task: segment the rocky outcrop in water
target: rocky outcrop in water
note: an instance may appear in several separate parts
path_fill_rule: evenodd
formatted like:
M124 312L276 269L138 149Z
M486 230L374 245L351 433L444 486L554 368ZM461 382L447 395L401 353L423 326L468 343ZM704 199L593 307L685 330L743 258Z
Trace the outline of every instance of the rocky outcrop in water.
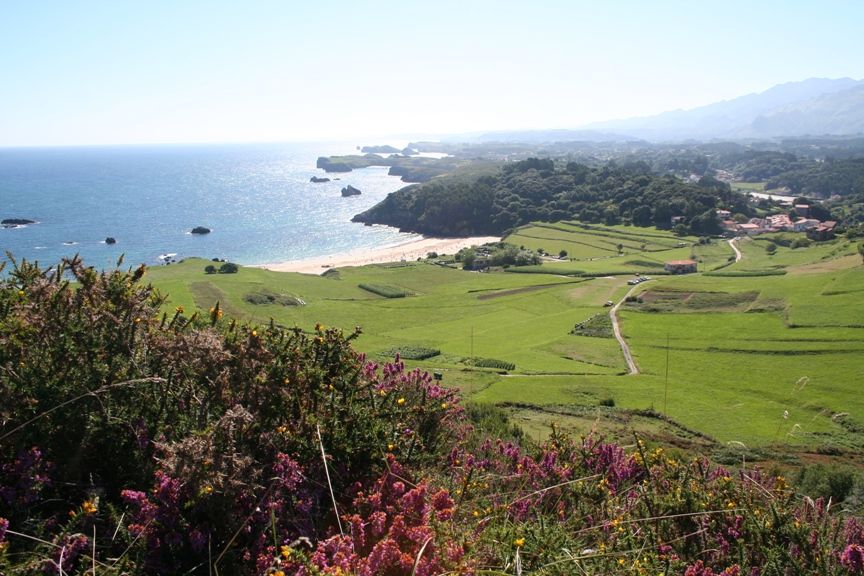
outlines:
M341 195L344 197L360 195L362 191L350 185L349 185L341 190Z
M197 226L191 230L192 235L193 234L200 235L208 234L212 231L209 228L201 226Z
M310 182L315 183L322 183L329 182L331 178L314 176L310 178Z
M27 225L36 223L35 221L27 219L15 218L7 218L0 221L0 226L7 228L14 228Z
M106 245L111 245L116 244L117 240L113 237L106 237L104 242L105 242Z

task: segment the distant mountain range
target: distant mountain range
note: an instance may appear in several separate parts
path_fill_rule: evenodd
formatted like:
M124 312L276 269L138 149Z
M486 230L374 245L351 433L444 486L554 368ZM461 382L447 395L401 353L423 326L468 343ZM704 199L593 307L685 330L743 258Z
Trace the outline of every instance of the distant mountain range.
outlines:
M811 78L803 81L780 84L760 93L751 94L692 109L666 112L654 116L599 122L584 126L577 130L557 130L489 133L479 136L480 140L536 142L541 141L590 140L601 142L641 139L653 141L700 140L724 139L733 140L781 138L804 136L840 135L864 134L864 80Z

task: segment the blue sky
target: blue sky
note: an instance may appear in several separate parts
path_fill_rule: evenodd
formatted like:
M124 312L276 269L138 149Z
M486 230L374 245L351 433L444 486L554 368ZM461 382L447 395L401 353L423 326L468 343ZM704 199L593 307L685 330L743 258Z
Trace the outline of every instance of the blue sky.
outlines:
M570 128L594 121L651 114L702 105L810 77L864 77L864 1L662 1L416 1L254 0L162 1L0 0L0 146L181 142L304 141L442 134L501 129Z

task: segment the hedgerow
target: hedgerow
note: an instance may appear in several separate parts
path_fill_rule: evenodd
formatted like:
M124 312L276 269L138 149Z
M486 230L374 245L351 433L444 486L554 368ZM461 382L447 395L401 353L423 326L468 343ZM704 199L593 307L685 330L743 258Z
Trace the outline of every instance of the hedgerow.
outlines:
M388 285L376 284L368 284L362 283L357 286L364 290L386 298L402 298L411 295L410 291L397 287Z

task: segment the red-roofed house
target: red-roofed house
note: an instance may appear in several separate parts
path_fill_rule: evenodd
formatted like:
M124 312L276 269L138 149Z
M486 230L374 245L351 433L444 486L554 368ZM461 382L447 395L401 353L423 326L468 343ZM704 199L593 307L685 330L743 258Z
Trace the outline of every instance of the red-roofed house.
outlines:
M693 260L675 260L664 263L664 269L671 274L680 274L693 273L697 272L697 262Z
M821 241L833 239L835 236L834 230L836 225L836 221L824 221L816 227L808 230L807 233L808 238L815 241Z

